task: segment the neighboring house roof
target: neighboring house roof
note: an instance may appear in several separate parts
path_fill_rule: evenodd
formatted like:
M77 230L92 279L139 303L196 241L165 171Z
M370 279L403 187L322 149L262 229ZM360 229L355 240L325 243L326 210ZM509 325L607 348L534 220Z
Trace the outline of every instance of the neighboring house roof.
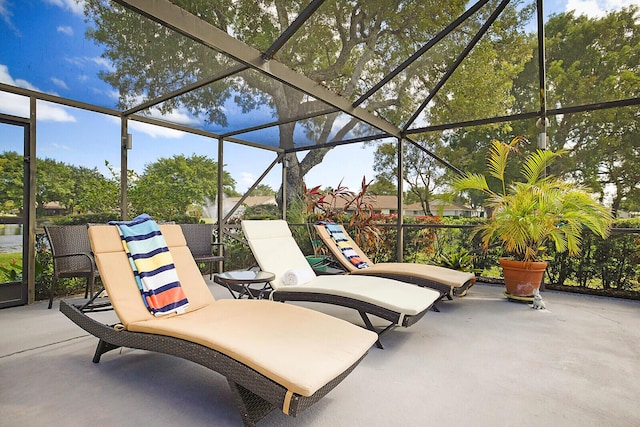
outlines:
M397 211L397 197L394 195L380 195L376 196L371 196L370 201L375 210L388 210ZM448 212L453 211L466 211L470 212L474 211L473 209L456 202L446 203L440 200L435 200L429 203L431 210L434 214L441 209ZM404 211L411 211L413 212L422 211L422 207L420 203L412 203L404 206ZM335 206L342 209L346 204L345 200L339 197L335 202ZM325 200L329 203L333 203L333 196L328 196Z
M66 209L60 202L56 201L51 201L53 202L45 202L42 206L46 209Z
M464 211L472 212L475 210L472 208L456 202L445 202L441 200L434 200L429 203L430 210L433 214L437 214L441 210L446 212L457 211L457 212ZM420 203L413 203L405 206L405 210L419 211L423 209Z
M397 210L398 206L397 196L391 195L379 195L377 196L372 196L372 203L375 209L381 209ZM405 207L406 209L406 204Z
M244 205L251 207L262 205L276 205L275 196L248 196L243 202ZM226 203L235 205L242 197L225 197L224 199Z
M377 196L370 196L369 200L376 211L397 211L397 197L393 195L379 195ZM473 212L473 209L456 202L446 203L440 200L436 200L430 203L431 213L436 214L441 210L445 212L463 212L461 211ZM277 204L274 196L249 196L243 202L243 206L252 207L263 205L275 205ZM343 209L347 202L345 199L338 197L335 201L333 196L330 195L326 197L325 201L339 209ZM411 213L422 212L422 206L418 203L412 203L404 207L405 214ZM240 197L225 197L225 206L234 206L240 199Z
M397 196L379 195L380 196L370 195L372 196L367 196L368 198L367 202L370 202L373 206L375 210L397 210ZM326 202L331 205L341 209L345 207L348 201L340 197L334 199L333 195L327 195L325 199Z

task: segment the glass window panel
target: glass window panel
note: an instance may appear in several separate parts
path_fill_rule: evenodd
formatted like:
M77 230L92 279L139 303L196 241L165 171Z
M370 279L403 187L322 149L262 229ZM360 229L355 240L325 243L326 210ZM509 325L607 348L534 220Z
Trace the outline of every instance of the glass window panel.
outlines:
M373 169L375 146L378 143L371 144L355 143L338 146L332 149L326 154L321 163L313 167L305 176L304 180L307 188L312 188L319 185L322 188L337 188L341 186L345 187L352 191L356 192L360 191L363 178L367 184L375 179L375 173ZM298 156L301 160L306 153L299 153ZM389 142L388 138L380 141Z
M36 146L37 162L36 213L38 221L64 215L109 212L114 213L114 219L118 218L119 206L119 182L120 158L120 119L115 117L38 100L36 105L37 127L37 141Z
M66 2L11 2L6 2L5 25L1 26L0 82L107 107L133 108L198 82L203 82L239 65L234 60L112 2L86 1L88 18L82 6ZM460 15L470 4L455 2L365 2L361 5L348 0L326 1L276 55L276 60L354 101ZM638 96L637 67L631 48L637 45L637 25L633 10L574 3L575 11L568 11L565 5L545 1L547 32L547 108L573 106ZM529 5L510 5L410 128L533 111L539 109L534 11ZM256 71L245 71L159 104L155 109L142 112L168 121L220 133L232 132L263 124L299 118L329 106ZM403 127L493 10L492 1L361 105L392 122ZM181 6L259 50L269 47L308 3L288 1L284 10L251 1L174 1ZM237 136L272 146L297 147L357 135L358 127L341 133L327 116L262 131L248 132ZM3 93L0 111L25 117L28 113L27 99ZM64 120L65 109L41 106L39 120ZM571 38L583 30L588 37Z
M20 282L22 277L23 229L22 219L24 210L23 201L23 193L24 163L23 159L24 147L24 130L23 126L17 126L0 123L0 169L1 173L0 186L0 216L3 220L0 224L0 272L0 305L5 304L4 296L13 294L14 288L6 284L12 282ZM18 297L21 291L16 288Z

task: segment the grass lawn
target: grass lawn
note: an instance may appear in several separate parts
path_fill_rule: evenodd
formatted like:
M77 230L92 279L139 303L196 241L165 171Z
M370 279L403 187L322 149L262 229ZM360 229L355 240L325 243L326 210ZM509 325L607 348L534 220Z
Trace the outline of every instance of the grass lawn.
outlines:
M0 253L0 283L10 281L9 277L3 270L3 268L11 269L13 267L14 271L15 270L21 271L22 261L22 254L19 252L13 252L9 253Z

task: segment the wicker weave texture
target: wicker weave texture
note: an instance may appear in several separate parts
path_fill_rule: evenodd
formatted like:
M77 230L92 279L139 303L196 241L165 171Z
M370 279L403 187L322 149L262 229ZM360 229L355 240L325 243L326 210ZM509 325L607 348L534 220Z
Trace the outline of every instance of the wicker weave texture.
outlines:
M59 278L85 278L87 282L85 293L85 297L92 292L93 285L99 274L93 258L87 229L87 225L72 225L56 226L50 225L44 227L51 248L54 268L50 292L49 308L51 309L55 287Z
M168 336L131 332L109 325L102 324L81 312L79 308L64 300L60 304L60 311L80 327L100 339L94 362L98 363L101 354L119 347L125 347L153 351L175 356L195 362L219 373L226 377L246 426L252 426L273 410L283 408L287 390L283 387L251 368L220 352L196 343ZM295 416L311 406L339 384L360 362L362 358L349 368L328 383L311 396L307 397L294 394L289 407L288 415Z
M212 241L213 235L213 224L208 224L200 223L198 224L180 224L183 233L188 247L196 263L204 263L208 264L209 272L211 277L213 264L217 262L224 262L225 258L224 252L225 248L223 244L215 243ZM212 251L217 245L223 253L220 255L216 254ZM222 271L225 269L222 266Z

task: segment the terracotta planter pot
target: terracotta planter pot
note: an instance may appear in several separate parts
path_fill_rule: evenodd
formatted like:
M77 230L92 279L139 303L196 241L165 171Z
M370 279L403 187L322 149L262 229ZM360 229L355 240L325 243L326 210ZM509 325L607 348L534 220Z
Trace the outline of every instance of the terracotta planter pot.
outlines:
M547 261L533 262L526 262L511 260L507 258L500 258L500 263L503 270L503 275L507 293L510 295L518 297L532 297L534 289L539 289L547 265Z

